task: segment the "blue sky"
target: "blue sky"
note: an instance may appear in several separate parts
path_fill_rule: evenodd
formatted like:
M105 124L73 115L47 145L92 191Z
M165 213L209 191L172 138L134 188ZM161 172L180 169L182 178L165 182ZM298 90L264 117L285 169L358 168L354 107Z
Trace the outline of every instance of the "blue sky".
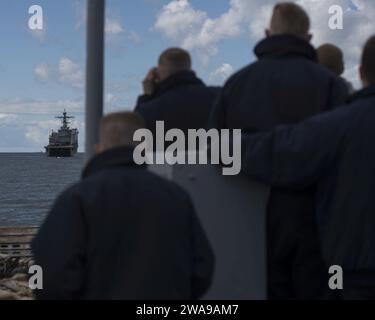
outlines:
M254 60L252 52L255 43L261 39L269 18L271 8L277 2L270 0L107 0L106 35L106 86L105 112L133 109L137 97L141 92L141 82L148 69L156 64L159 53L167 47L179 45L187 48L192 52L195 70L202 79L211 84L222 84L231 73ZM85 43L85 0L2 0L2 17L0 35L3 43L0 54L0 152L39 152L47 142L49 130L58 128L58 122L53 117L65 108L77 118L73 124L81 130L80 142L83 146L84 132L83 105L84 101ZM347 51L347 77L355 82L360 49L367 36L375 31L373 19L375 13L373 0L298 0L312 16L315 45L330 41L340 45ZM341 4L345 13L345 29L334 32L328 29L328 5ZM29 7L36 4L44 9L44 31L34 32L28 29Z

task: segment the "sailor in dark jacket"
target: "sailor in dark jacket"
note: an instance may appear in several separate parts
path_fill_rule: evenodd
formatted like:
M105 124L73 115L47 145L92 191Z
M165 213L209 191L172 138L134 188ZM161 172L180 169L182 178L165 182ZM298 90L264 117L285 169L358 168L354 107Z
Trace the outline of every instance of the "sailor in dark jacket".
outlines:
M147 127L154 133L156 121L164 121L165 130L174 129L182 129L186 135L189 129L197 129L206 128L213 103L219 92L219 88L208 87L201 81L191 69L192 64L190 56L188 52L182 49L176 48L171 48L162 53L159 59L159 63L158 67L151 70L144 81L143 85L145 94L139 97L136 108L136 111L142 115L146 122Z
M308 43L311 38L309 34L310 19L302 8L292 3L283 3L275 6L267 37L256 46L255 53L259 60L243 69L229 79L223 89L219 99L213 110L210 121L210 127L236 129L251 132L273 128L277 125L297 123L306 118L328 110L343 103L349 94L347 88L339 78L318 64L316 50ZM302 298L313 298L319 295L322 267L313 214L313 188L297 192L273 187L268 205L268 224L267 228L269 299Z
M57 200L32 245L36 265L43 267L44 289L34 291L38 299L196 299L202 297L210 286L214 267L214 257L209 243L194 211L193 205L187 193L173 183L151 173L145 167L137 166L133 161L132 137L135 131L145 125L139 115L131 113L109 115L102 120L99 153L88 165L83 174L83 180L63 193Z
M246 135L243 139L243 158L242 171L249 175L277 187L286 187L296 189L302 189L313 184L317 185L316 200L316 211L319 222L319 233L327 266L337 265L343 267L343 290L338 293L343 298L368 298L375 299L375 202L374 198L375 172L375 35L367 42L363 54L361 66L361 77L365 88L352 97L350 104L335 111L314 117L296 126L284 126L266 134ZM328 280L326 286L328 290Z

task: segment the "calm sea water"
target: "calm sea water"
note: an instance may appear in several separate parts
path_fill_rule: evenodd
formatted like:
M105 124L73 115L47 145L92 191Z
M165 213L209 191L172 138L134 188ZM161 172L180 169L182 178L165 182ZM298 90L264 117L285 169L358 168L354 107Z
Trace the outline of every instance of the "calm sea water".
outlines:
M66 188L75 182L79 180L82 169L85 163L85 157L82 153L70 158L49 158L44 154L40 153L18 154L12 154L0 153L0 226L37 226L41 224L56 197Z

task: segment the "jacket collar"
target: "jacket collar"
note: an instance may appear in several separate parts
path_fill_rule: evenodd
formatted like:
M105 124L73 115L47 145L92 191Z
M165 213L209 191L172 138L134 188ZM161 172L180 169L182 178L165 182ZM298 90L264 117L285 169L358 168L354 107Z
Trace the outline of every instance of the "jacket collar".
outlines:
M348 100L349 103L362 99L371 97L375 97L375 85L371 85L357 92L351 96Z
M106 168L123 166L126 167L133 166L137 166L133 159L133 154L134 148L121 147L119 148L115 148L104 152L96 156L91 160L89 162L83 171L82 178L85 178L94 174Z
M266 58L276 58L295 57L297 56L304 57L310 60L317 61L317 55L316 51L310 43L303 39L290 35L275 35L267 38L263 40L256 46L254 51L256 55L259 59Z
M155 91L153 95L156 96L160 95L174 87L182 85L205 85L202 80L199 79L193 71L181 71L169 77L163 81L157 84Z

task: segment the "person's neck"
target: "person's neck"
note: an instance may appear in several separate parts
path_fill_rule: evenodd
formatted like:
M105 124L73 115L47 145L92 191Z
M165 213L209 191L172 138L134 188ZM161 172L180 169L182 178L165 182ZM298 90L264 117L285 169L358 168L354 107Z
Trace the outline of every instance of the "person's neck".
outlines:
M310 43L310 40L309 35L303 35L305 36L295 34L279 33L275 32L274 34L274 32L270 32L267 36L267 38L275 36L292 36L308 42Z
M188 73L193 71L188 69L182 69L184 70L179 70L172 73L167 76L163 79L160 81L162 82L166 81L177 76L181 74L183 74Z
M372 85L366 80L362 80L362 89L366 89Z

